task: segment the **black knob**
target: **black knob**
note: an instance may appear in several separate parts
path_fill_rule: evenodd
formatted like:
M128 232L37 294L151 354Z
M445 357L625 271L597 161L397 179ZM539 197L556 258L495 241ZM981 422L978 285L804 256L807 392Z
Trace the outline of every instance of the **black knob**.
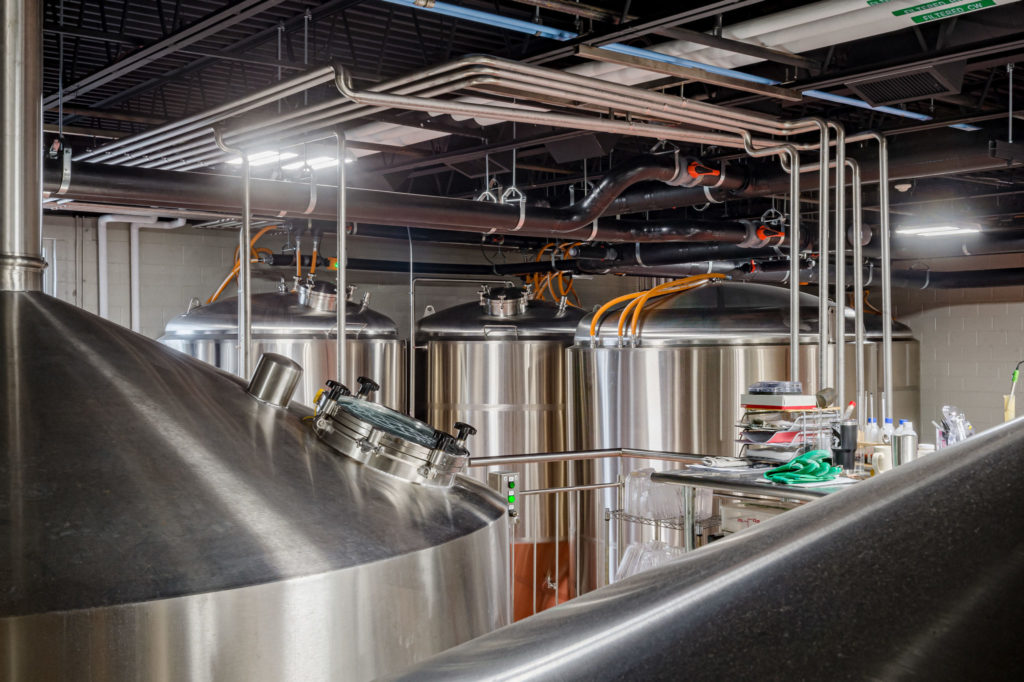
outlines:
M335 380L327 380L326 385L328 389L328 394L331 399L337 399L338 397L351 395L351 391L346 386Z
M452 436L442 431L435 431L435 439L434 448L438 450L451 450L455 447L456 443Z
M380 387L379 384L372 380L366 377L359 377L357 380L360 386L357 397L362 398L368 397L371 392L379 391Z
M478 429L466 423L461 422L457 422L453 425L457 432L456 440L461 444L465 442L468 437L476 434Z

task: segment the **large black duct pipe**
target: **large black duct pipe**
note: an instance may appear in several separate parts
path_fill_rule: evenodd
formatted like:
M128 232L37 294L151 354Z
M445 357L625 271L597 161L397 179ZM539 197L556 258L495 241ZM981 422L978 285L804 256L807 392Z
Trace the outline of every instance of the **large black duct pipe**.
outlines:
M912 269L892 270L892 286L897 288L920 289L961 289L1024 285L1024 268L997 269L961 271L932 271ZM688 258L686 262L641 268L635 265L620 267L600 267L596 264L580 262L580 270L594 267L594 271L668 277L680 277L700 272L708 272L708 259ZM772 267L760 267L761 261L753 260L755 267L752 272L739 266L752 261L748 259L714 263L718 269L731 262L740 269L736 272L717 270L712 271L724 272L744 281L767 283L779 283L788 281L788 272ZM816 283L819 277L819 269L813 265L801 268L800 275L801 282ZM866 267L864 271L865 286L869 287L874 283L880 283L881 273L879 267Z
M577 272L577 264L573 261L558 261L556 268L548 261L505 263L491 265L458 263L445 263L414 261L412 270L414 274L491 275L524 275L536 273L565 272ZM410 267L408 261L399 261L358 258L347 258L348 270L383 272L409 273ZM263 261L266 265L288 267L295 265L295 254L272 254ZM330 259L318 257L317 267L327 267ZM301 256L302 264L307 267L311 264L311 256Z
M618 238L614 231L594 224L618 195L631 185L646 181L695 184L714 181L712 176L691 177L688 171L688 160L671 155L649 156L637 165L609 170L593 192L570 207L558 208L527 206L350 188L347 193L349 219L356 221L392 223L475 232L512 232L521 236L560 236L585 240ZM233 176L188 173L81 163L73 164L65 193L57 194L62 182L62 167L58 161L47 161L44 166L44 190L53 197L146 206L164 206L220 211L237 211L241 201L240 179ZM251 182L252 209L254 214L268 217L335 218L337 187L256 179Z
M1004 168L1010 165L1006 160L993 156L987 132L972 133L950 129L930 132L923 135L903 135L892 138L889 144L889 180L926 177ZM733 163L725 168L724 175L730 182L717 189L674 187L647 187L624 194L611 203L607 213L613 215L704 204L709 201L708 192L717 202L732 197L757 197L789 193L789 175L778 170L748 176L745 167ZM848 146L847 154L859 162L863 184L876 183L878 179L877 143L866 142ZM818 172L801 173L802 191L816 191L818 186Z
M1024 419L1020 419L865 481L652 570L598 590L437 655L396 678L411 680L580 680L879 679L1017 679L1024 663L1019 643L1021 589L1024 584L1024 507L1018 498L1024 481Z

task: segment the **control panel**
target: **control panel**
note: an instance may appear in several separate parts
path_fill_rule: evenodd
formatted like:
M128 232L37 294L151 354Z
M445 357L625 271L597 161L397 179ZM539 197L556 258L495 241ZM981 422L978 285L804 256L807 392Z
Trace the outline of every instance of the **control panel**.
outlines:
M518 510L520 506L519 497L519 473L508 471L499 471L488 473L488 482L491 488L498 492L502 497L507 505L509 516L514 518L518 516Z

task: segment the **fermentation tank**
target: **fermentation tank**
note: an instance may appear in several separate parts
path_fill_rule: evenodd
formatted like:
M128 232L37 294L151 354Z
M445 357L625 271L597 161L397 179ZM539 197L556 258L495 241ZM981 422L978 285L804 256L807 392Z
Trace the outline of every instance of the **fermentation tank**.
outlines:
M328 282L318 282L311 287L303 286L296 292L261 293L252 296L252 327L254 355L266 352L281 354L296 361L304 369L302 383L296 399L308 405L312 405L316 393L326 379L335 377L337 344L337 298L335 285ZM353 386L359 376L374 377L382 386L372 399L397 410L405 410L406 379L404 342L399 340L397 326L392 319L368 307L368 296L360 302L352 301L350 288L346 311L347 376L342 381ZM239 374L237 366L237 335L238 303L235 297L195 308L169 321L160 342L232 373Z
M423 318L418 325L417 343L425 346L426 421L440 429L459 421L471 423L479 430L474 440L474 457L565 451L567 446L565 351L584 312L568 305L532 300L522 288L499 287L482 289L479 301L455 306ZM569 521L564 496L532 496L523 500L515 534L515 614L517 618L533 613L535 590L537 610L556 603L554 584L560 585L557 602L569 598L569 546L558 538L565 538ZM566 483L565 464L539 464L520 467L473 467L469 474L486 481L488 471L509 470L520 472L522 489L550 488Z
M788 291L784 288L751 283L717 281L655 302L642 311L638 345L620 341L617 334L618 308L602 318L593 339L590 333L591 315L582 319L572 348L568 352L570 423L569 447L575 450L625 448L709 455L739 455L736 424L741 416L740 397L754 381L789 379ZM908 328L895 322L893 336L895 415L919 422L919 345ZM818 297L801 293L800 377L806 390L817 390ZM880 413L881 369L881 319L869 314L865 320L867 343L865 350L866 390L876 396L876 408ZM639 467L664 467L655 461L631 460L622 465L612 459L581 464L580 481L608 481ZM604 552L604 510L616 504L610 493L587 493L595 506L587 508L583 534ZM846 401L854 397L854 320L852 310L846 310ZM590 587L605 583L604 561L585 553L584 584ZM621 547L609 547L612 567L630 537L619 538Z
M507 623L508 545L506 510L498 496L477 482L460 476L451 488L415 484L357 462L316 437L306 406L278 407L249 395L242 380L39 292L0 292L4 422L0 474L7 483L0 497L0 640L1 678L24 680L61 679L329 680L374 678Z

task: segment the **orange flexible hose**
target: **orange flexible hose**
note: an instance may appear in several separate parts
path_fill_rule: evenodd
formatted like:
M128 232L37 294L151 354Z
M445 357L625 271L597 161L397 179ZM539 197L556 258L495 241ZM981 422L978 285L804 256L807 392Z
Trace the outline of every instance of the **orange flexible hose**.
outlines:
M260 238L269 231L278 227L277 225L271 225L265 227L258 231L256 235L251 239L250 244L251 249ZM236 245L234 252L234 261L239 261L239 247ZM255 255L255 251L253 251L251 255Z
M601 317L612 307L622 302L634 299L642 295L645 292L635 292L620 296L607 302L597 310L592 319L590 327L590 336L594 338Z
M238 275L240 268L240 263L236 263L231 272L225 279L216 291L206 302L208 304L215 302L223 292L230 282ZM258 260L251 260L252 263L258 262Z
M708 274L696 275L671 282L655 287L639 298L637 306L633 312L630 327L630 334L635 337L641 313L646 302L653 296L657 296L666 293L676 293L678 292L668 290L673 284L683 286L681 285L697 284L708 280L719 279L724 279L725 275L718 273L710 273ZM692 287L689 286L679 291L684 291Z
M311 277L315 274L317 262L318 253L317 249L314 248L311 259L311 265L309 273Z

